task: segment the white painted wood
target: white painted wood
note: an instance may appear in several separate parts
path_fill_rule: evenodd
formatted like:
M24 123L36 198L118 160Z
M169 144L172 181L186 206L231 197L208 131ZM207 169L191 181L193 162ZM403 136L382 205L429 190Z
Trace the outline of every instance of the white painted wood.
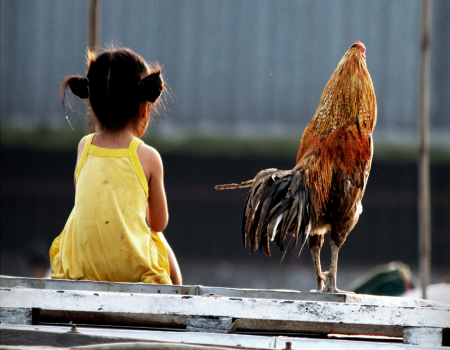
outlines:
M349 303L372 304L373 305L383 305L419 307L450 308L449 304L427 300L401 297L379 296L374 295L356 294L346 294L346 302Z
M136 283L121 283L90 281L64 280L60 280L29 278L5 276L0 276L0 287L8 288L19 287L38 289L72 290L135 293L164 294L187 295L203 295L233 297L274 299L314 301L355 303L381 305L414 306L441 307L446 307L450 308L450 305L418 299L395 297L389 297L355 294L338 294L316 293L308 293L290 290L239 289L219 287L209 287L193 285L189 286L156 285L152 284Z
M346 294L343 294L309 293L290 290L275 290L253 289L242 289L218 287L209 287L199 286L197 295L210 296L222 296L226 297L249 298L277 299L288 300L300 300L336 302L346 302Z
M447 330L440 328L420 327L405 327L404 330L403 341L405 344L431 346L437 346L450 345L450 344L444 344L444 332ZM448 326L450 327L450 323Z
M162 341L163 342L152 343L146 342L124 343L102 344L93 345L85 347L71 347L71 350L138 350L136 349L145 350L227 350L222 347L200 345L196 344L185 344L176 342ZM228 347L228 349L240 349L240 347Z
M212 316L208 317L200 316L189 316L187 320L186 330L190 332L230 333L233 333L235 330L236 321L233 325L233 319L229 317L216 317Z
M38 348L41 349L74 349L111 350L135 349L162 350L224 350L224 348L215 345L195 344L187 344L182 342L167 340L138 339L110 336L83 334L79 333L75 335L68 332L61 333L45 330L41 331L33 330L20 330L8 328L4 329L0 328L0 344L10 344L6 348L0 345L0 349L18 349L29 350ZM226 347L228 348L241 349L241 347Z
M90 281L66 280L60 280L29 278L5 276L0 276L0 287L20 287L38 289L71 290L98 291L113 292L163 294L194 295L210 295L234 297L243 297L277 299L308 300L338 302L346 302L346 294L328 294L306 293L290 290L239 289L216 287L208 287L195 285L189 286L158 285L154 284L136 283L121 283Z
M192 343L207 345L228 346L252 347L260 349L281 349L285 348L285 343L290 340L293 349L330 350L399 350L412 349L420 350L431 349L427 346L413 346L400 343L391 343L371 341L367 341L305 338L292 337L258 336L235 334L224 334L202 333L159 331L148 331L128 329L121 329L77 327L81 334L95 336L108 336L112 338L121 339L127 338L133 341L165 341L169 340L177 342ZM58 339L66 334L70 327L43 326L26 326L12 325L10 326L0 326L0 332L11 330L23 330L55 334Z
M0 307L16 308L41 308L43 314L45 310L75 311L111 313L145 315L178 316L213 316L237 318L241 319L295 321L334 324L415 327L433 327L446 328L450 323L450 309L438 308L428 308L393 306L383 306L356 304L258 299L174 295L154 294L139 294L73 291L37 290L22 288L0 288Z
M37 347L23 346L4 345L2 345L0 343L0 350L35 350L36 348ZM39 346L38 350L59 350L53 347Z
M192 295L198 295L198 286L189 286L167 285L140 283L124 283L110 282L88 281L49 279L29 278L5 276L0 276L0 287L4 287L9 288L18 287L38 289L72 290L98 291L109 292L142 293Z
M0 324L19 324L32 325L32 308L10 308L0 307Z

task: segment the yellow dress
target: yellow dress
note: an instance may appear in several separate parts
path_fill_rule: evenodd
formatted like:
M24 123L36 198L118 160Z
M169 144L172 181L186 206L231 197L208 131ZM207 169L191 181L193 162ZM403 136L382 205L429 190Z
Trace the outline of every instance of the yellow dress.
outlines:
M148 196L148 184L136 152L141 140L134 138L127 149L104 149L91 144L94 134L87 137L83 152L76 169L76 186L75 205L62 232L54 241L50 249L50 258L53 271L51 277L55 279L67 279L121 282L138 282L164 284L171 284L167 253L158 233L150 230L145 221Z

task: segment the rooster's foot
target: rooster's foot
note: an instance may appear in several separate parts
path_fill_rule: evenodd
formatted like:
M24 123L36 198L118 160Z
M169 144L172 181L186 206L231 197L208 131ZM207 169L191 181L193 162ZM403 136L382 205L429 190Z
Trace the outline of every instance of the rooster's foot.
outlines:
M317 278L316 288L317 289L309 291L312 293L322 293L324 291L325 287L324 280L326 279L322 279L322 276L319 277L321 278Z
M333 293L350 294L355 294L354 292L341 290L337 288L336 287L329 284L327 284L323 291L323 292L328 293Z

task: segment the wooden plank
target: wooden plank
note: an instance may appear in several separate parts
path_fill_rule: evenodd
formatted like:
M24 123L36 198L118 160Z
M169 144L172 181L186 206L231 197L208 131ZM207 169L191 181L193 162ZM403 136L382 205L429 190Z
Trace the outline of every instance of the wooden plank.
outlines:
M372 304L373 305L390 305L394 306L417 307L423 307L446 308L450 308L449 304L427 300L401 297L396 297L382 296L359 294L346 294L346 302L349 303Z
M82 324L128 326L140 327L153 326L158 326L185 329L188 317L187 315L171 315L144 313L131 312L108 312L107 310L103 311L83 311L57 310L50 309L46 310L41 310L41 322L46 323L69 323Z
M89 281L49 279L29 278L5 276L0 276L0 287L12 288L17 287L37 289L70 290L97 291L108 292L139 293L162 294L196 295L198 294L197 290L198 286L184 286L166 285L139 283L125 283L109 282Z
M352 303L383 305L414 306L439 307L446 307L450 308L450 305L424 300L407 298L375 296L371 295L351 294L308 293L290 290L239 289L219 287L209 287L193 285L189 286L156 285L152 284L136 283L121 283L90 281L64 280L60 280L14 277L8 276L0 276L0 287L10 288L19 287L37 289L70 290L134 293L163 294L185 295L222 296L226 297L276 299Z
M274 337L238 336L234 338L226 338L219 336L222 334L207 334L182 332L163 332L111 329L107 329L78 327L79 334L69 333L70 327L63 327L41 326L36 327L0 326L0 337L3 343L11 345L69 347L108 343L118 343L155 342L159 344L162 341L166 341L190 343L213 346L240 346L240 349L253 348L265 349L274 348L275 344Z
M159 331L148 331L128 329L118 329L79 327L80 335L91 336L93 343L101 343L105 337L130 341L164 341L169 339L175 342L193 343L212 346L238 346L242 348L249 347L261 349L281 349L286 348L286 342L291 342L293 349L297 349L344 350L404 350L412 347L401 343L351 340L339 339L322 339L291 337L261 336L234 334L223 334ZM0 326L0 337L5 340L4 335L15 335L6 339L13 339L16 344L40 345L67 346L67 332L71 327L43 326ZM423 346L413 346L418 350L430 348Z
M2 344L14 345L13 349L19 349L23 348L34 349L36 345L41 349L42 346L61 347L74 349L78 349L79 346L89 346L89 349L152 349L161 350L165 349L170 350L187 350L226 349L223 347L218 347L213 344L206 347L204 344L183 344L174 340L170 341L166 338L157 340L147 339L142 339L137 340L129 337L120 337L84 334L80 333L71 333L69 330L63 333L54 331L22 330L3 328L0 327L0 335ZM250 349L247 347L239 347L239 349Z
M275 290L253 289L238 289L219 287L207 287L199 286L198 295L221 296L233 297L254 298L274 299L307 301L330 302L354 303L365 304L398 306L425 307L450 308L448 304L426 300L409 298L369 295L350 293L337 293L333 294L325 293L311 293L288 290Z
M193 344L187 344L177 343L166 341L155 343L142 343L138 342L134 343L120 343L108 344L94 345L87 347L71 347L71 350L77 350L75 349L86 350L134 350L138 349L145 350L215 350L238 349L242 349L242 347L230 347L212 346L208 346ZM253 348L243 348L253 350L257 349L252 347Z
M0 307L0 324L19 324L32 325L32 308L16 308Z
M125 323L138 319L142 322L171 322L186 323L189 316L214 316L255 321L249 327L255 329L264 329L265 323L270 321L270 327L275 327L281 321L296 322L297 332L305 331L303 327L307 324L309 332L328 333L327 325L332 325L336 331L348 334L373 334L377 327L381 327L384 335L398 336L400 327L432 327L445 328L450 322L450 309L368 305L356 304L260 299L172 295L154 294L138 294L72 291L34 290L22 288L0 288L0 307L34 307L41 308L41 318L44 322L65 313L83 315L89 315L93 318L102 317L112 322L117 322L116 317Z
M43 346L66 347L85 345L99 344L111 342L133 342L137 340L122 336L107 336L97 335L93 336L88 334L78 333L73 333L69 332L70 328L68 326L64 332L58 332L33 329L18 329L2 326L0 329L1 344L33 346Z
M425 327L405 327L404 329L403 342L406 344L416 345L433 346L450 346L450 329L435 328Z
M78 346L70 347L70 350L121 350L134 350L138 349L143 350L222 350L233 349L240 350L245 349L256 350L256 348L240 347L234 347L206 346L194 344L190 344L176 343L168 341L162 341L160 342L149 342L143 343L139 342L127 343L111 343L82 346ZM36 346L18 346L0 345L0 350L35 350ZM68 348L43 347L39 346L39 350L68 350Z
M242 289L219 287L211 287L199 286L198 291L198 295L207 296L221 296L225 297L248 298L276 299L289 300L317 301L330 302L346 302L347 296L346 294L309 293L290 290L276 290L254 289Z
M215 287L207 287L195 285L189 286L158 285L154 284L134 283L127 283L69 280L60 280L29 278L5 276L0 276L0 287L12 288L17 287L40 289L67 290L99 291L108 292L141 293L158 294L193 295L212 295L234 297L243 297L277 299L308 300L336 302L346 302L346 294L304 293L298 291L284 290L279 291L258 289L242 289Z
M360 334L381 335L395 337L401 337L403 334L403 327L399 326L383 325L372 325L368 326L356 324L322 322L319 324L315 322L272 320L245 318L239 318L234 321L232 329L243 332L260 331L274 331L282 333L291 332L303 333L328 334L334 333L339 334ZM175 315L160 315L129 313L91 312L47 310L41 310L41 317L43 323L67 323L72 322L76 324L111 325L120 325L136 327L157 326L185 329L192 331L200 331L192 328L187 329L189 316ZM211 327L204 331L213 332L223 332L221 330ZM204 316L194 316L200 318Z
M192 332L201 332L224 333L234 333L236 329L236 323L232 318L228 317L221 317L211 316L207 317L201 316L189 316L187 320L186 330Z
M346 323L342 321L342 323L324 322L317 323L315 322L295 321L273 320L249 319L241 318L236 320L236 329L242 332L249 332L253 330L265 331L292 332L296 332L317 334L321 334L325 335L330 334L354 334L361 335L365 334L378 336L403 337L403 326L384 325L380 324L376 325L367 325Z
M32 350L36 349L36 347L24 346L20 346L4 345L0 344L0 350ZM57 350L62 348L49 347L45 346L44 346L39 346L38 350ZM66 350L65 348L64 350Z

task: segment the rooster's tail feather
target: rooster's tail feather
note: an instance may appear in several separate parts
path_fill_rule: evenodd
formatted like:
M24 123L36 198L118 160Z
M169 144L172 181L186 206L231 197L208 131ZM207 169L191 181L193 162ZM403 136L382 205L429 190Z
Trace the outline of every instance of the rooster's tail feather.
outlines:
M216 185L215 188L217 190L233 189L240 188L252 187L254 184L259 185L260 183L261 178L262 178L269 173L271 173L275 171L278 171L278 169L272 168L268 169L266 169L261 171L256 175L254 179L249 180L241 182L240 184L234 183L230 184Z
M215 188L217 190L225 190L230 189L243 188L250 187L253 185L254 179L250 180L248 180L243 182L239 184L235 183L230 184L216 185Z
M244 213L242 230L244 243L245 246L248 235L249 247L250 252L256 251L259 242L260 249L264 249L266 255L270 255L269 242L275 240L280 250L284 250L283 242L287 235L291 235L292 247L296 245L299 235L304 234L310 222L310 208L309 188L305 184L305 175L301 171L296 169L289 171L281 171L277 169L267 169L260 172L255 178L252 183L252 187L247 198Z

